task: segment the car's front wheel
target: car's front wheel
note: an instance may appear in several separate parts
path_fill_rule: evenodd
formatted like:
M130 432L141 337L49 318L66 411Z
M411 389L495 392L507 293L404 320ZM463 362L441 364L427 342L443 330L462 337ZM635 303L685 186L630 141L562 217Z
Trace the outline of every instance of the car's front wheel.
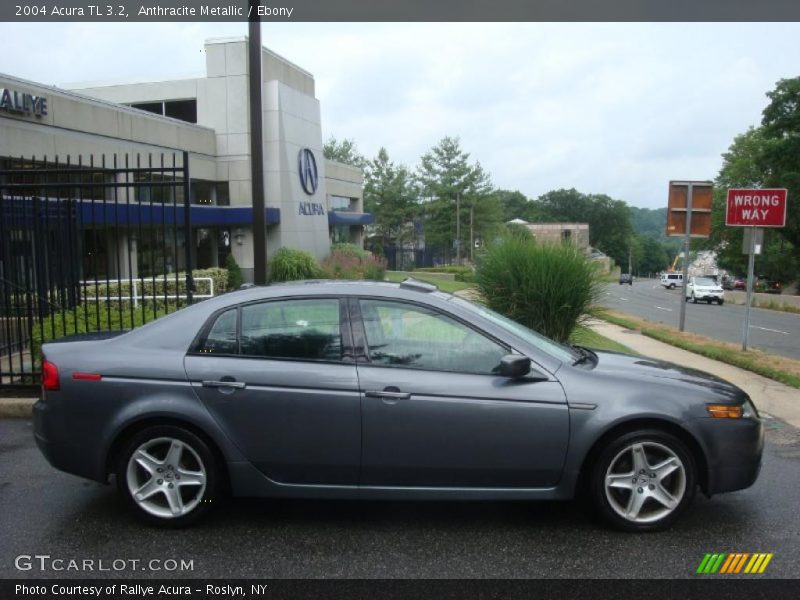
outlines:
M603 449L591 472L591 493L594 504L605 519L617 527L629 531L646 531L666 528L686 509L693 499L696 483L696 469L692 455L681 441L670 434L657 430L643 430L625 434L614 440Z
M133 435L120 454L116 472L117 485L128 504L138 516L153 524L172 527L186 525L194 521L210 509L219 487L219 469L213 453L206 443L191 431L178 426L165 425L150 427Z

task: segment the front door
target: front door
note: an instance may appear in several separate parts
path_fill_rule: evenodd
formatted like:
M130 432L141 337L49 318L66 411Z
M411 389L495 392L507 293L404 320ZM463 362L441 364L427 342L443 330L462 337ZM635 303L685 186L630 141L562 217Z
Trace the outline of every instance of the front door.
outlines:
M501 358L513 350L480 331L428 307L398 301L364 298L351 308L354 319L360 313L367 346L364 358L357 364L362 398L363 440L361 484L384 486L471 487L549 487L558 483L563 468L569 436L569 415L564 393L557 380L542 381L512 380L496 375Z
M186 357L185 364L188 376L206 407L253 464L272 480L285 483L355 485L358 481L361 446L361 420L356 368L351 356L344 351L339 300L335 298L285 299L248 304L220 313L196 350Z

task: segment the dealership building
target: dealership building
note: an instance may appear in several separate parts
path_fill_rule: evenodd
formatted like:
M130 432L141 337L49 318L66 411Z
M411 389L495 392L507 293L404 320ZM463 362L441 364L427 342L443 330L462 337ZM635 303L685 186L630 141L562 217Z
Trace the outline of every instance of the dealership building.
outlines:
M28 165L32 170L57 164L108 166L113 160L149 166L188 153L189 185L179 189L188 191L191 253L198 268L217 266L232 252L247 279L252 279L253 245L247 39L243 37L207 40L205 44L206 76L161 81L77 86L60 89L0 74L0 171ZM263 160L268 256L282 246L306 250L320 260L329 253L331 242L363 244L364 228L374 217L363 211L363 181L360 169L323 159L320 104L315 95L315 80L310 73L263 47L262 72ZM98 261L111 266L100 275L113 278L138 277L142 262L136 258L138 232L120 225L119 212L105 211L98 217L93 205L93 224L109 229L108 219L115 219L114 238L98 240L97 232L82 242L86 252L97 254L115 252L123 247L134 254L133 261ZM105 204L121 190L107 186L78 201ZM137 203L154 203L144 186L126 200L128 215L135 213ZM173 270L185 267L184 253L176 252Z

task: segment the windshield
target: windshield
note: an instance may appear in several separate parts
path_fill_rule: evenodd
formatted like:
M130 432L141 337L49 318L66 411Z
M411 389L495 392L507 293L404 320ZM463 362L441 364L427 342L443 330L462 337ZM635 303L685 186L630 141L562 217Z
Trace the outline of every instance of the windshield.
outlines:
M467 301L454 295L452 301L462 307L466 308L518 336L528 343L562 362L572 362L576 357L575 353L571 351L569 347L558 343L484 306Z
M695 285L702 286L714 286L717 284L716 283L713 279L709 278L696 278L695 281Z

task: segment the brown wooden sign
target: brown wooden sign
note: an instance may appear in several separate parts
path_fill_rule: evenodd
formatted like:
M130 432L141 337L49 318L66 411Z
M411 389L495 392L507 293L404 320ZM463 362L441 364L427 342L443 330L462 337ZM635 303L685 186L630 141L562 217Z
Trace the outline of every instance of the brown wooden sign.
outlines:
M713 196L713 183L708 181L670 181L669 191L666 235L671 236L684 236L686 232L689 184L691 184L692 194L691 237L709 237L711 228L711 212Z

